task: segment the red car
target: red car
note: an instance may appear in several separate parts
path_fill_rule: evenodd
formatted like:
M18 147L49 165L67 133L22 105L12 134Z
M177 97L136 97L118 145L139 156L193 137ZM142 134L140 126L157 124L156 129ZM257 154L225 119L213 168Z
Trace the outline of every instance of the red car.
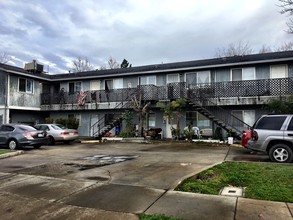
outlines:
M244 132L243 130L242 137L241 145L246 148L247 148L247 144L249 139L250 139L251 135L251 131L249 130L245 130Z

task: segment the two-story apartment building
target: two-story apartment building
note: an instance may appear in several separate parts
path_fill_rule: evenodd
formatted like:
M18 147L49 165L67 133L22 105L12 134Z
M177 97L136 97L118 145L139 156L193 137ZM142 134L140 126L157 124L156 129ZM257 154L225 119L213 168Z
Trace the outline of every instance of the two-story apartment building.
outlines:
M156 127L162 128L162 137L171 138L170 124L164 119L162 110L157 106L158 102L165 103L182 98L186 99L188 104L181 113L180 127L183 129L190 122L201 129L221 127L227 130L231 129L239 134L253 124L256 118L268 111L263 106L272 98L284 98L293 94L293 51L292 51L219 58L162 64L116 69L50 75L42 73L41 69L31 68L23 69L7 65L0 64L0 123L17 122L33 124L44 121L46 117L56 118L65 117L75 117L80 120L79 133L83 136L93 136L99 133L116 118L120 118L125 111L133 111L131 99L134 95L142 94L142 101L151 103L145 127L149 128ZM138 117L134 111L134 123L138 123Z

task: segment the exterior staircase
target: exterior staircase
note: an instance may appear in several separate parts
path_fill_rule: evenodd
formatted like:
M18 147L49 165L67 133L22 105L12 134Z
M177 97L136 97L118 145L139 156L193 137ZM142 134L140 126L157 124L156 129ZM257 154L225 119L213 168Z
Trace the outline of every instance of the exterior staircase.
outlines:
M232 135L234 137L238 139L241 139L243 130L249 130L251 126L247 124L237 117L216 104L209 100L209 99L202 98L200 99L189 99L190 103L188 104L191 104L195 110L203 115L211 121L218 126L222 128Z
M119 109L119 113L106 114L98 120L98 121L91 125L92 136L95 138L99 138L104 135L110 131L115 127L118 125L120 126L122 121L123 121L123 113L128 109L132 108L132 102L131 100L134 95L139 91L135 90L129 94L124 100L120 102L112 109L110 110L114 110L114 111Z

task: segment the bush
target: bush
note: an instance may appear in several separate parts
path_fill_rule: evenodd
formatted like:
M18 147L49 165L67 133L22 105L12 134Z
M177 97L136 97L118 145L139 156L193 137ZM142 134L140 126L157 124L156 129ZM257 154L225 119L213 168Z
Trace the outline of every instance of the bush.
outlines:
M45 123L50 124L54 123L54 119L49 117L47 118L45 118Z
M58 124L64 125L65 126L70 129L78 129L79 124L79 120L75 118L57 118L56 120L55 118L55 123ZM45 119L46 123L50 124L54 123L54 119L52 118L47 118Z

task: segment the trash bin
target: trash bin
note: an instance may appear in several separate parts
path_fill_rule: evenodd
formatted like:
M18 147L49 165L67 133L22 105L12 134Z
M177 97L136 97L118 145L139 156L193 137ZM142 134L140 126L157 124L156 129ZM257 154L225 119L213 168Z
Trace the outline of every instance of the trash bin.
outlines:
M231 144L229 145L233 144L233 137L228 137L228 144Z

